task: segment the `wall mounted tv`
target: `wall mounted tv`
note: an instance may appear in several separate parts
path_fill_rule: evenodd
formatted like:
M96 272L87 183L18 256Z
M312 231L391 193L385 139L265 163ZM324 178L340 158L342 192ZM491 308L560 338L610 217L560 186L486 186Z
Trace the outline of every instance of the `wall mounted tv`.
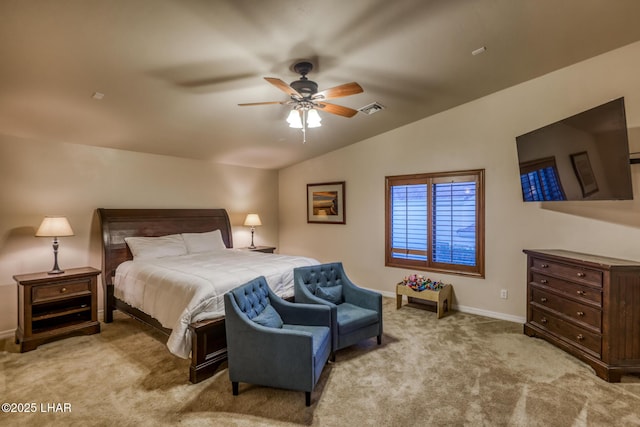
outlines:
M517 137L516 138L523 201L616 200L633 200L629 155L629 147L624 102L624 98L620 98Z

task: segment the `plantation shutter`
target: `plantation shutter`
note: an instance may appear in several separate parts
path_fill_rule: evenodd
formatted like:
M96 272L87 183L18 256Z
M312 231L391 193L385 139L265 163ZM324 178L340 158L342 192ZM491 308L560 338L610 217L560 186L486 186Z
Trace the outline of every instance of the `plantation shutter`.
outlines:
M433 214L432 227L432 254L434 262L472 266L476 266L476 185L475 181L463 181L441 182L432 184L433 198L432 210Z
M391 188L391 225L392 257L402 259L427 260L427 184L414 184L412 185L396 185Z

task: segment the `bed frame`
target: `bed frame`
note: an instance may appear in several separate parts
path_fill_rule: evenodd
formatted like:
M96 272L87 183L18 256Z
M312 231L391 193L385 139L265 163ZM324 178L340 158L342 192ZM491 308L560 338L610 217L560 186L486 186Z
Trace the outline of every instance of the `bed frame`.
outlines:
M204 232L220 229L225 245L229 248L233 248L230 222L226 210L222 209L110 209L98 208L98 214L101 222L103 247L102 268L102 279L104 290L104 320L106 324L113 321L113 311L117 309L159 330L168 337L172 330L162 327L157 320L137 309L114 297L114 288L113 281L117 266L133 257L123 238L138 236L148 236L155 237L171 234L193 232ZM212 376L227 357L224 316L218 318L190 324L188 329L192 335L192 346L189 378L192 383L196 383Z

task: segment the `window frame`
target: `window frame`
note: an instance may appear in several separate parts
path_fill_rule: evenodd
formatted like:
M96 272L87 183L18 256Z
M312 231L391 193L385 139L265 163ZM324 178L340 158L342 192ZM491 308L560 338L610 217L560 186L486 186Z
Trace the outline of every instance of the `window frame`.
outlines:
M485 274L485 216L484 179L485 169L480 169L471 170L440 172L389 176L385 176L385 266L409 269L414 269L483 278ZM431 230L433 229L433 202L432 185L438 183L461 182L469 182L476 181L476 201L475 206L476 226L475 245L476 265L471 266L451 263L434 262ZM391 189L395 186L410 185L417 185L420 184L427 184L427 260L419 260L396 258L392 257L392 223Z

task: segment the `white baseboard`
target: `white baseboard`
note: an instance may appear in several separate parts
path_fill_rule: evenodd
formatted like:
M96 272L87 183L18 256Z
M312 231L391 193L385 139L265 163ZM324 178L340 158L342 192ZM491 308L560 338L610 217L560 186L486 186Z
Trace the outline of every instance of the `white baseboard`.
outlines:
M5 339L13 337L15 334L15 329L10 329L12 330L0 331L0 339Z
M523 324L527 321L525 317L516 316L503 313L485 310L472 307L463 306L457 305L452 305L453 309L461 312L483 316L500 320L508 321Z
M457 305L452 305L452 309L464 313L474 314L491 318L501 320L524 324L526 320L525 317L516 316L503 313L485 310L472 307ZM392 292L384 291L375 291L382 294L383 296L395 299L396 298L396 294Z

